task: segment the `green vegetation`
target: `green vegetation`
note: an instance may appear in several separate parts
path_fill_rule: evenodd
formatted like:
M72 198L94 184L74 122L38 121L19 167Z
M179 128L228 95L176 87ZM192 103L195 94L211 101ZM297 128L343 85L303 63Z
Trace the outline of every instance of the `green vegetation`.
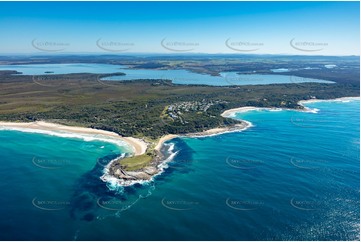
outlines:
M132 171L139 170L143 168L149 164L152 161L153 157L152 155L148 154L138 155L140 156L129 157L125 158L118 161L123 168L124 166L124 170L128 171Z
M238 123L238 121L220 116L222 112L228 109L244 106L273 107L286 108L301 108L296 102L312 98L329 99L350 96L359 96L359 62L357 58L316 57L310 62L311 57L287 57L275 59L271 57L262 59L232 58L191 57L156 58L129 58L125 57L110 61L111 57L103 58L94 58L93 62L119 64L126 64L133 67L168 69L175 68L183 68L198 72L216 75L221 71L238 71L244 73L252 71L271 74L270 68L294 68L289 74L335 81L335 84L314 83L257 85L220 87L200 85L174 85L171 81L159 80L143 80L116 82L112 81L102 81L101 78L109 75L100 75L84 73L80 74L33 76L14 75L14 71L0 71L0 121L18 121L29 122L39 120L45 120L61 124L81 126L112 131L124 136L130 136L142 138L153 141L166 134L181 134L198 132L217 127ZM154 155L153 143L145 155L122 160L120 165L129 170L141 169L149 163ZM323 66L331 63L335 63L342 68L326 70ZM91 57L87 57L87 61L82 60L86 57L75 57L71 60L76 63L83 62L90 62ZM0 61L5 64L12 64L23 61L15 59L11 62L4 60L0 57ZM49 63L56 62L65 57L53 57ZM307 67L319 69L301 69ZM121 72L114 75L123 75Z
M154 139L166 134L177 134L197 132L216 127L237 123L236 120L221 117L220 113L227 109L244 106L300 108L296 103L300 100L314 98L325 99L359 95L359 89L357 84L322 84L318 83L261 85L251 86L216 87L206 86L173 85L169 82L153 80L144 80L124 82L97 82L97 75L87 74L73 75L59 75L55 86L51 80L42 81L41 85L33 82L33 78L29 76L7 76L8 81L0 82L0 120L15 121L25 121L46 120L63 124L89 127L117 132L123 136L146 137ZM181 119L173 119L164 111L171 105L177 105L188 102L193 103L213 104L206 109L181 110Z

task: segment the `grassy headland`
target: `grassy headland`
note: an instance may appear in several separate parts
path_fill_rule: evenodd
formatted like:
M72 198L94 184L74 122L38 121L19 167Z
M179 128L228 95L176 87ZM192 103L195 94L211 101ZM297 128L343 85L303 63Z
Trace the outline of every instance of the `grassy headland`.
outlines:
M17 75L10 71L0 71L0 120L29 122L41 120L65 125L87 127L115 132L123 136L129 136L143 139L149 143L148 149L144 155L119 161L122 167L127 170L136 170L146 167L153 159L157 155L154 148L160 137L169 134L183 134L201 132L212 128L232 126L240 122L233 119L223 117L220 115L224 110L245 106L289 108L299 109L298 101L312 98L323 99L330 99L348 96L359 96L359 82L354 76L342 69L328 73L313 71L303 72L304 76L334 81L337 83L331 84L314 83L235 86L222 87L199 85L175 85L171 81L164 80L102 81L101 78L107 76L86 73L61 75L33 76ZM216 70L225 71L219 65ZM168 61L167 69L172 62ZM208 65L201 68L208 69ZM275 66L283 67L281 64Z

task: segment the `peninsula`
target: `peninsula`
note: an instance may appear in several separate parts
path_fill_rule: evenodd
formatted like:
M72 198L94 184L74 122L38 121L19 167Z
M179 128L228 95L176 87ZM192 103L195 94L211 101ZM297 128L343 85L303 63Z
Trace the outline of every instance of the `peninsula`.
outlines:
M353 67L360 64L358 59L345 58L344 62L340 59L338 64L349 63L341 68L331 69L305 69L313 60L321 68L323 64L335 60L308 56L307 58L292 58L288 64L301 71L294 71L289 74L330 81L334 83L285 83L262 85L235 85L221 86L174 84L172 80L160 79L145 79L125 81L106 81L104 77L125 75L121 73L94 74L90 73L56 74L30 76L11 71L0 71L0 128L15 129L31 132L51 132L55 135L62 135L66 133L100 139L128 146L130 156L113 160L105 168L103 180L117 179L120 185L129 185L150 179L161 172L163 163L168 160L162 152L162 144L168 140L181 136L204 136L227 132L232 132L246 129L251 124L232 119L232 112L257 108L288 109L305 110L300 101L312 99L329 99L359 96L359 70ZM284 60L272 59L271 63L255 57L245 64L236 58L229 58L239 71L243 68L243 73L250 73L255 70L260 74L265 73L272 76L272 72L253 68L262 66L268 69L283 68ZM178 68L191 69L185 65L191 63L200 67L197 71L203 74L209 74L207 61L191 56L180 60ZM213 57L217 66L215 75L228 70L227 57ZM142 62L142 68L147 68L161 62L157 56ZM66 63L66 57L48 57L51 63L57 62ZM123 60L119 57L116 62L120 64L137 62L137 58ZM175 68L169 60L161 65L163 69ZM21 59L9 59L6 64L14 64L26 61ZM91 60L103 63L109 60L95 57ZM74 61L86 61L88 57L74 57Z

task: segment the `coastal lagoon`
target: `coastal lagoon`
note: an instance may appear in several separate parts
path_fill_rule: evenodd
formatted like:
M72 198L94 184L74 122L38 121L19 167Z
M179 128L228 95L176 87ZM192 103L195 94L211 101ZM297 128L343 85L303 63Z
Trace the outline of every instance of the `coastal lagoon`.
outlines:
M164 70L142 69L130 69L125 66L105 64L31 64L27 65L0 65L0 70L11 70L21 72L21 75L48 75L59 74L82 73L104 74L121 72L126 74L123 76L112 76L100 79L102 80L113 81L119 81L143 79L158 79L171 80L176 84L210 85L215 86L244 85L275 84L278 83L303 83L307 82L322 83L332 83L334 82L324 80L300 77L288 75L268 74L237 74L237 72L221 72L219 76L213 76L206 74L201 74L192 72L185 70Z
M3 168L0 173L2 195L0 199L2 240L359 240L360 206L359 165L360 137L359 100L345 100L316 102L304 104L314 112L301 112L290 110L257 110L233 114L235 118L249 121L254 125L243 132L227 133L209 137L177 138L164 143L163 152L175 155L165 172L156 177L154 181L129 187L121 187L103 182L100 178L107 163L116 157L128 152L125 147L99 141L69 138L4 130L0 130L0 159Z

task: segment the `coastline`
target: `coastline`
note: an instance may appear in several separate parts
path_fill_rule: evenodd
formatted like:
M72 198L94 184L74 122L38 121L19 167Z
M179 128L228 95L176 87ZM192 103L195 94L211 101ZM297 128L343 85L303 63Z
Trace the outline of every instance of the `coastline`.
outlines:
M235 117L236 112L237 113L244 113L244 112L261 110L276 111L289 110L293 111L306 112L317 113L318 109L312 109L305 106L304 104L310 103L321 102L328 102L332 101L339 102L348 102L354 100L360 100L360 97L341 97L343 98L327 99L315 99L301 100L296 103L304 108L302 109L283 108L269 107L262 107L248 106L230 109L225 111L221 114L222 117L226 117L231 118Z
M170 145L166 156L161 150L165 142L178 137L189 137L193 138L200 137L206 137L218 135L225 133L234 132L239 132L247 129L253 125L250 122L242 120L241 123L230 126L224 127L220 127L207 130L201 132L175 135L173 134L163 135L158 141L156 146L154 147L155 157L153 157L152 161L144 167L138 170L134 171L126 171L118 161L118 159L113 160L106 166L104 170L104 175L100 178L105 182L110 184L111 189L115 189L116 186L130 186L135 184L139 184L146 183L151 181L157 176L163 173L164 169L167 167L167 163L171 161L176 156L177 152L173 152L174 145Z
M28 122L6 122L0 121L0 130L12 130L33 133L37 133L61 137L68 138L79 138L86 141L97 140L113 143L123 147L128 146L133 152L134 157L144 155L149 147L149 144L142 140L132 137L123 137L114 132L89 128L73 126L68 126L44 121ZM154 149L156 156L148 166L138 171L127 172L120 168L121 172L116 178L114 172L110 172L112 167L115 162L124 157L119 157L110 162L104 169L104 175L100 178L104 181L114 183L114 179L116 179L118 184L127 186L146 181L151 179L162 172L166 163L173 158L175 154L171 154L168 158L162 154L161 149L166 141L179 137L202 137L222 134L223 133L241 131L251 126L250 122L241 122L243 123L232 126L215 128L196 133L192 133L180 135L169 134L162 137L158 140ZM124 181L119 181L120 176L123 176Z
M303 109L299 109L277 108L248 106L230 109L224 111L221 115L223 117L230 118L234 118L236 113L241 113L250 111L261 110L275 111L289 110L303 112L317 113L319 109L312 109L307 107L303 104L318 102L323 102L336 101L347 102L351 100L360 100L360 97L341 97L343 98L329 99L311 99L298 101L298 104L303 107ZM160 138L155 148L159 153L161 148L165 142L178 137L204 137L222 134L225 133L241 131L245 130L253 126L251 122L244 120L239 120L243 123L237 124L233 127L222 127L210 129L202 132L185 134L186 135L179 135L169 134L164 136Z
M29 123L9 122L0 122L0 130L14 130L26 132L40 133L72 138L82 138L85 140L99 140L114 143L120 146L128 145L133 151L133 157L144 155L150 147L154 145L154 156L149 164L139 170L131 171L125 171L123 167L117 161L124 156L112 160L104 169L104 174L99 178L113 187L120 186L130 186L138 183L139 184L153 180L156 176L162 173L167 166L167 163L172 160L177 153L172 152L173 147L168 150L168 155L163 154L161 150L165 142L178 137L205 137L223 134L223 133L238 132L245 130L253 126L250 122L240 119L241 123L225 127L220 127L202 131L202 132L183 134L169 134L163 136L153 143L147 143L143 140L132 137L123 137L114 132L82 127L68 126L42 121L38 121ZM307 108L304 104L316 102L338 101L345 102L352 100L359 100L359 97L346 97L334 99L316 99L302 100L297 103L304 108L302 109L272 108L245 106L247 107L234 108L224 111L220 116L234 119L236 113L245 112L256 110L265 110L274 111L291 110L296 111L317 113L317 109Z
M159 152L164 143L169 140L179 137L205 137L223 134L224 133L242 131L252 126L250 122L242 120L242 123L227 127L222 127L214 128L200 132L195 133L183 134L176 135L174 134L169 134L161 137L158 142L154 149L158 151Z
M360 97L341 97L343 98L327 99L314 99L302 100L298 102L299 105L304 106L303 104L319 102L328 102L332 101L339 102L348 102L354 100L360 100Z
M165 142L172 139L179 137L179 135L171 134L167 134L169 135L162 136L159 140L157 144L154 149L155 150L159 152L160 152L160 150Z
M310 109L302 104L320 102L335 101L341 101L343 102L351 100L360 100L360 97L341 97L343 98L329 99L311 99L298 101L298 104L304 108L303 110L301 109L274 108L249 106L242 107L225 110L221 115L223 117L230 118L235 117L235 114L245 112L259 110L280 111L285 110L289 110L305 112L310 112L315 113L319 110ZM176 135L174 134L169 134L161 137L158 142L154 149L159 152L161 148L165 142L178 137L203 137L222 134L222 133L242 131L252 126L250 122L245 120L241 120L243 124L238 124L234 126L237 128L231 127L220 127L207 130L202 132Z
M235 113L241 113L250 111L261 110L273 110L278 111L282 109L278 108L264 108L252 106L247 106L243 107L235 108L224 111L221 115L223 117L231 118L235 116Z
M43 121L37 121L28 123L22 122L0 122L0 129L7 130L13 130L26 132L47 134L56 136L74 138L81 138L85 140L100 140L109 142L114 143L118 145L128 145L133 151L135 155L140 155L144 154L147 148L147 144L143 140L131 137L123 137L114 132L83 127L69 126L62 125Z

